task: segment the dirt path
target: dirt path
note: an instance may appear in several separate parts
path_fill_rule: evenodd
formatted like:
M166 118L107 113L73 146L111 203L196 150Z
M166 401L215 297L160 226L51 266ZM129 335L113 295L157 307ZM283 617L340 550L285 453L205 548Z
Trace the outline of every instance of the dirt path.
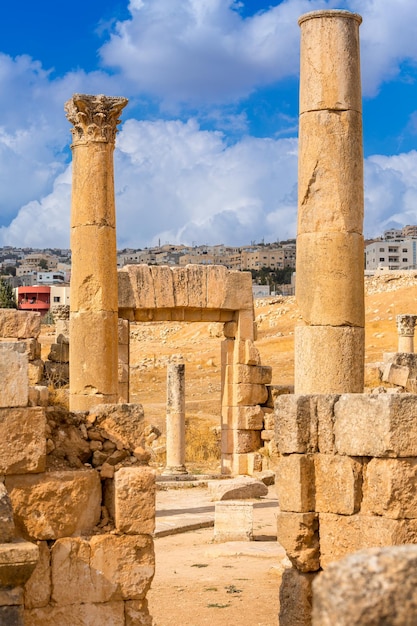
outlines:
M209 528L155 539L156 563L156 574L148 597L150 610L156 626L276 626L278 622L278 595L284 550L273 539L276 534L276 522L277 508L267 506L254 509L254 537L270 541L212 543L213 529ZM181 508L181 500L185 495L177 492L168 496L177 509Z

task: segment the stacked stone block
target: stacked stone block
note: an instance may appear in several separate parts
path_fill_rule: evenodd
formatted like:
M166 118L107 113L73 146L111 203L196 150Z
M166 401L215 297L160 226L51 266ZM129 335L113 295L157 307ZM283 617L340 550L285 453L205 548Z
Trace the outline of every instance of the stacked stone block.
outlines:
M39 336L39 314L0 310L0 374L4 382L0 392L0 554L0 623L18 626L52 625L69 626L78 623L88 626L104 623L120 626L151 625L145 597L154 573L153 533L155 517L155 472L146 465L147 455L144 446L144 416L141 406L124 404L98 407L89 413L70 414L61 408L34 405L38 399L47 404L39 387L28 387L28 348L32 335Z
M277 398L275 407L276 441L281 457L277 472L277 487L280 510L278 518L277 535L293 565L292 573L283 578L281 592L286 601L281 607L280 626L289 626L299 603L304 606L311 601L311 584L315 574L335 561L361 549L417 542L417 499L414 494L417 475L417 436L414 427L417 395L383 394L377 395L345 394L343 395L288 395ZM291 592L301 586L304 590L304 597ZM302 624L310 624L311 615L307 614Z

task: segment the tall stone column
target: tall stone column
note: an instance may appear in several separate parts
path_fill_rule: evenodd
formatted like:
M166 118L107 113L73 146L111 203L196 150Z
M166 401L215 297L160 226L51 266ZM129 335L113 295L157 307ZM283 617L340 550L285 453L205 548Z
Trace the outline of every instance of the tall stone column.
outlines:
M167 397L166 420L166 468L163 474L186 474L188 473L185 467L185 364L169 363L167 370Z
M70 310L70 407L72 411L87 410L100 403L112 403L118 401L118 298L113 159L116 132L120 114L127 102L125 98L76 94L65 105L66 116L74 126L72 133L73 168L72 177L71 239L72 259Z
M398 337L398 352L407 353L414 353L414 339L415 327L417 316L415 315L401 314L403 315L397 315L396 318Z
M307 13L300 18L301 40L299 147L299 186L296 285L296 298L304 324L295 329L295 394L362 392L364 383L364 282L362 117L359 50L359 34L360 16L343 10L326 10Z

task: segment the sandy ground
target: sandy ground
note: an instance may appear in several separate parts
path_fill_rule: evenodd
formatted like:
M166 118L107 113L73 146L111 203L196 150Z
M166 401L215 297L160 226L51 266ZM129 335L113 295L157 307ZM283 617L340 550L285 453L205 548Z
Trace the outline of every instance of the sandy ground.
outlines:
M254 542L240 542L213 543L213 527L155 539L156 565L156 574L148 596L150 611L157 626L263 626L275 626L278 622L278 602L279 584L285 553L276 541L276 517L278 512L274 488L270 487L270 495L254 506ZM181 506L195 507L199 504L208 504L204 490L196 489L191 495L188 489L157 495L157 506L174 510ZM190 494L193 500L190 504Z

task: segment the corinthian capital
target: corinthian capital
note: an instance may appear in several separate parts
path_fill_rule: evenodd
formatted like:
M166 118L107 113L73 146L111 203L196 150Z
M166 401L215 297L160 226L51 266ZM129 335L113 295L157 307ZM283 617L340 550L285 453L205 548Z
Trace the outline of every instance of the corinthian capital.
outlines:
M102 95L75 94L65 104L66 118L75 126L71 130L73 141L73 145L85 144L91 142L114 143L117 130L117 126L120 121L119 116L129 100L121 97L109 97Z
M417 315L402 314L404 315L396 315L397 331L399 336L406 336L413 337L414 335L416 321Z

